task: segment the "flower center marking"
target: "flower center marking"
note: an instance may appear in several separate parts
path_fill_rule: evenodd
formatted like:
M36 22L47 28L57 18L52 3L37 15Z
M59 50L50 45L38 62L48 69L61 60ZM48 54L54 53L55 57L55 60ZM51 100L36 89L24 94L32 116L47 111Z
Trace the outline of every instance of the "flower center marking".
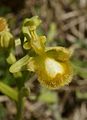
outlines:
M63 71L63 66L59 63L53 59L49 58L48 57L45 61L45 67L47 72L50 76L50 77L54 78L58 73L61 73L62 74L64 70Z

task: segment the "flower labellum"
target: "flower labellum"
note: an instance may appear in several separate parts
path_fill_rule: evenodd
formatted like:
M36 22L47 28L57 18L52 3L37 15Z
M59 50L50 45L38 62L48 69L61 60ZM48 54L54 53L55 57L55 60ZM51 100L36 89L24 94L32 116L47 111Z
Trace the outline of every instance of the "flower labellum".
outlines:
M46 70L49 76L53 78L59 73L61 74L63 72L63 68L62 65L55 61L54 59L46 58L45 63Z
M34 62L35 66L35 70L38 76L38 79L39 81L42 85L47 87L51 89L55 89L60 88L60 87L70 83L72 78L73 72L72 73L72 68L70 62L66 61L67 62L62 62L54 59L52 58L48 58L50 57L42 58L40 57L34 60L36 61Z

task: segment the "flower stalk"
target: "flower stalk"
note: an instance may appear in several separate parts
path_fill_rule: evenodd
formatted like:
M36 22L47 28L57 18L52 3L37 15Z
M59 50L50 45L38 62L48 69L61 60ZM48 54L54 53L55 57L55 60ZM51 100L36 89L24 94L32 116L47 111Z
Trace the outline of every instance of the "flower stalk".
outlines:
M24 99L23 90L21 90L23 89L19 90L18 96L17 107L17 112L15 120L23 120L23 115L24 103Z

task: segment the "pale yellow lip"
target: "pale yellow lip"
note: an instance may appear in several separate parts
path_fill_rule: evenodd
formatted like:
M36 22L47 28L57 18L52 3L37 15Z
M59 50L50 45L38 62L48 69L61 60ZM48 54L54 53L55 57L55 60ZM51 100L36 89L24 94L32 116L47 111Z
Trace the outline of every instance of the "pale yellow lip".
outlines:
M50 77L54 78L58 73L61 74L64 72L64 69L62 65L58 62L53 59L49 58L46 58L45 63L45 68L47 73Z

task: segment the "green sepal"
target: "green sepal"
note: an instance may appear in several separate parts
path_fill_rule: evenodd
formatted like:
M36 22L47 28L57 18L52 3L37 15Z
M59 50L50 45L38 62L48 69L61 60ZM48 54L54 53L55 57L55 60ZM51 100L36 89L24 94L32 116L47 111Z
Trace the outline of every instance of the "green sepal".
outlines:
M11 66L9 70L11 73L15 73L21 71L24 66L28 63L30 57L27 55L25 56L16 62Z

